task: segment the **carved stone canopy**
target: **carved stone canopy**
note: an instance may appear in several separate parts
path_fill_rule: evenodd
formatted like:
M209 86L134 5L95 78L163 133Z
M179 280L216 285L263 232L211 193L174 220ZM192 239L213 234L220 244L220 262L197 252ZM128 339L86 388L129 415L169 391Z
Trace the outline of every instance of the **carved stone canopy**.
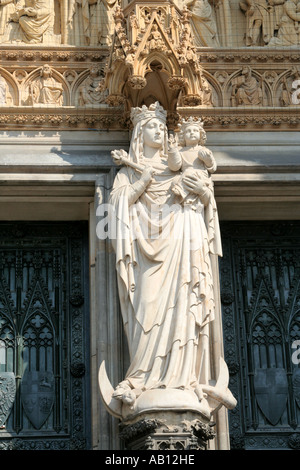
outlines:
M114 14L115 26L115 33L110 57L106 71L106 85L109 92L107 102L113 106L124 104L127 109L144 104L148 105L152 102L158 101L170 112L174 112L180 95L184 106L196 106L201 104L201 70L193 43L190 20L191 14L187 9L181 10L171 2L163 1L153 1L147 2L133 1L123 9L117 7Z

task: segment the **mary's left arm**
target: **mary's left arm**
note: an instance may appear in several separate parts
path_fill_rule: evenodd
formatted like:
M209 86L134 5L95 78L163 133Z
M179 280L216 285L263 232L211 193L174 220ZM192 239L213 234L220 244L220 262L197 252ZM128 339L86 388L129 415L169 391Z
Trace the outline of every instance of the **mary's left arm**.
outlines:
M206 207L208 205L211 199L212 194L210 189L204 181L196 175L194 174L190 174L183 177L183 182L188 189L190 191L193 193L198 195L202 204Z

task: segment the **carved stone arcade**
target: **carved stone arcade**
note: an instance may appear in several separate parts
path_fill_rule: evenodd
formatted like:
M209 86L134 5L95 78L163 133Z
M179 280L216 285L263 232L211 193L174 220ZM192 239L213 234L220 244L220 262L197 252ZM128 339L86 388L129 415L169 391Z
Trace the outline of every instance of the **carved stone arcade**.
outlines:
M296 47L264 44L259 31L257 43L247 47L244 38L247 23L242 7L236 12L237 22L227 0L220 1L213 7L203 0L191 5L178 1L123 2L121 6L114 1L91 3L87 0L82 4L55 0L47 6L50 16L45 18L48 28L37 41L26 42L23 36L14 36L16 27L21 28L18 22L12 21L15 5L11 2L0 6L0 52L1 59L0 76L0 106L3 111L0 117L1 129L57 129L61 130L80 129L129 129L128 113L130 108L159 100L169 113L169 125L176 127L179 115L201 115L207 129L215 130L240 128L250 130L262 129L267 130L293 130L299 126L299 112L297 88L299 77L299 55ZM280 37L277 25L284 12L282 3L274 6L270 0L267 20L274 37ZM48 64L52 73L40 94L41 70ZM218 45L209 46L205 29L208 25L211 32L217 30ZM86 20L84 32L78 19L84 12ZM30 17L19 15L25 26L30 27ZM290 0L284 5L292 16L293 4ZM94 30L96 18L103 18L98 24L102 32ZM105 31L104 24L110 24L112 29ZM43 3L37 2L40 9Z

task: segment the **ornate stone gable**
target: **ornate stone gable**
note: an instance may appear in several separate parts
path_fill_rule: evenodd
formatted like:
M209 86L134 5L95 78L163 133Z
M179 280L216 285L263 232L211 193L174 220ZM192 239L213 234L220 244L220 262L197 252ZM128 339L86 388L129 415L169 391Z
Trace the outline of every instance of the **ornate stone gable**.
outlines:
M126 103L127 107L139 104L154 92L152 83L148 79L152 73L159 75L156 86L162 96L160 100L168 111L174 111L181 92L184 106L197 106L202 104L201 75L201 69L193 42L190 20L191 15L187 9L180 11L173 3L165 1L144 3L133 1L123 11L120 7L115 9L115 34L109 62L106 71L106 84L109 91L108 101L111 105Z

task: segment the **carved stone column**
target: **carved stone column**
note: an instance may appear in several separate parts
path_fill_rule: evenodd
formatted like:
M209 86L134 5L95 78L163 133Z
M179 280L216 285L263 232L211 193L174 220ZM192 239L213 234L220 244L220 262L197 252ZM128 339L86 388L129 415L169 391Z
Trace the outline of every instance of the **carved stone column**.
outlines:
M208 446L208 442L215 437L215 432L213 429L214 423L205 424L201 419L201 417L189 412L182 413L170 412L160 412L147 415L143 415L131 423L120 423L120 437L124 442L127 450L157 450L162 451L169 450L173 451L196 450L206 450Z

